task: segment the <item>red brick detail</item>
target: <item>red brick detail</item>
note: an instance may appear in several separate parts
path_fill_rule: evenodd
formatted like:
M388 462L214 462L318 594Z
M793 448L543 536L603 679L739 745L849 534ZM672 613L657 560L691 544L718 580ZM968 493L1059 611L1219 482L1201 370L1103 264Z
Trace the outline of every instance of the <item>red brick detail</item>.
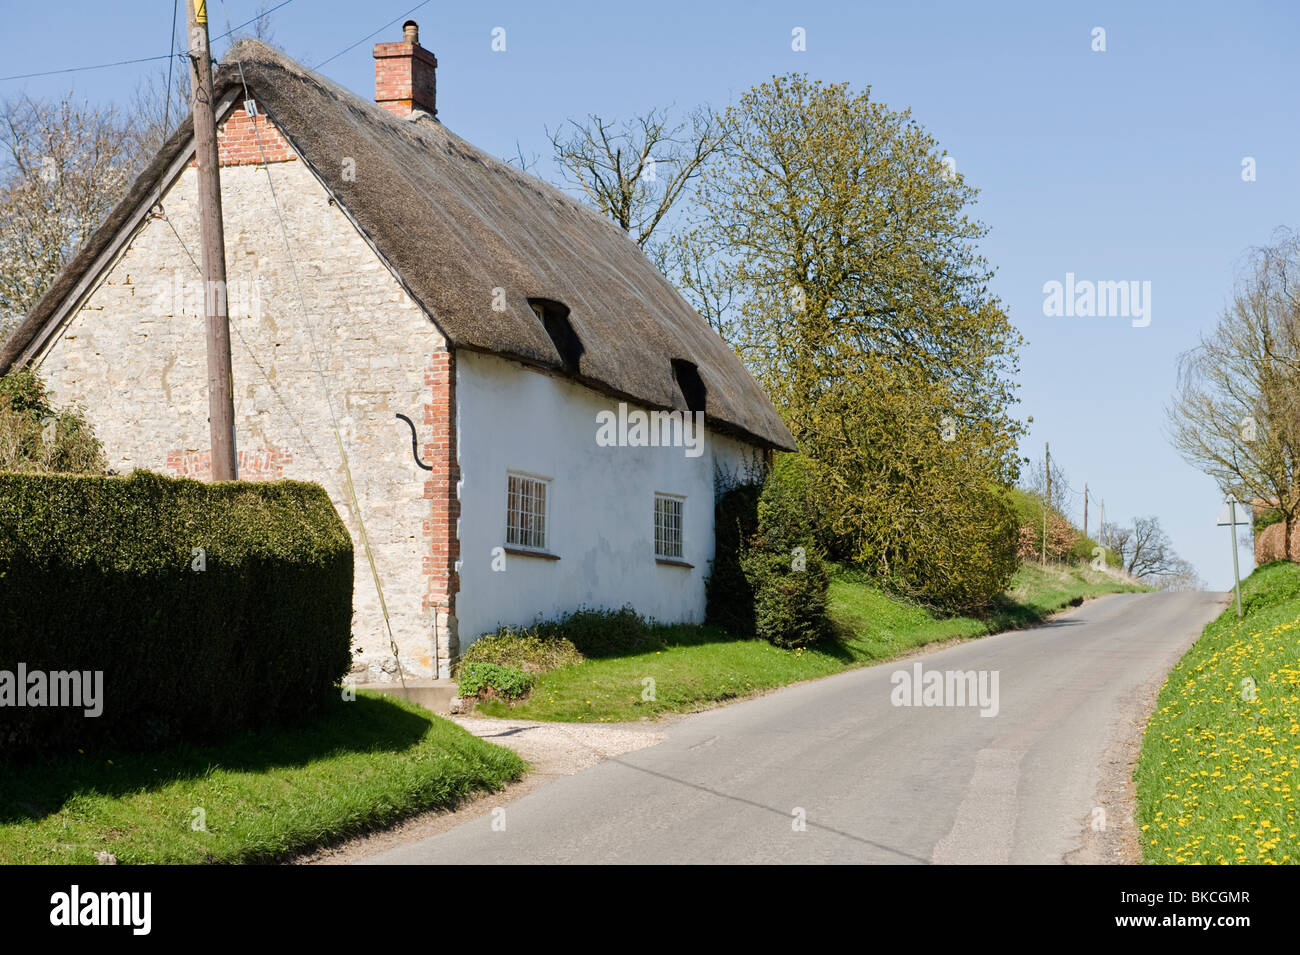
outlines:
M221 166L247 165L291 161L298 157L288 142L264 113L250 118L242 105L235 108L218 127L218 142L219 162Z
M430 549L422 559L422 571L427 583L423 609L438 608L454 615L459 582L455 567L460 557L460 546L457 530L460 508L458 489L460 477L455 437L455 361L452 352L439 352L430 356L424 383L430 390L430 402L424 406L424 421L432 426L431 441L420 448L420 458L433 468L424 484L424 498L431 503L422 527Z
M285 466L293 463L292 453L286 448L272 448L238 450L237 455L237 475L239 480L252 481L262 481L283 479ZM166 466L173 476L190 478L207 481L211 479L211 451L200 451L175 449L167 451Z
M436 116L436 73L437 61L433 54L416 43L403 42L380 43L374 46L376 103L401 116L407 116L415 106Z

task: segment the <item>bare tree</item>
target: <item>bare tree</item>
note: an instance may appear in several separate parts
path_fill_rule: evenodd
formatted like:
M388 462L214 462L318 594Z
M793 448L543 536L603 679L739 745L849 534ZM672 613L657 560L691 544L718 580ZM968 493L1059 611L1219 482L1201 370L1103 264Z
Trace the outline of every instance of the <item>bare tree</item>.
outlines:
M268 9L270 6L270 2L261 2L257 8L253 25L253 37L267 44L274 42L274 27L271 21L271 15Z
M526 172L531 171L540 161L540 157L537 153L533 153L528 156L524 155L518 139L516 142L515 155L511 156L503 157L504 162Z
M591 203L628 233L636 244L661 263L665 255L650 242L653 234L709 159L725 146L727 136L721 119L705 106L692 111L684 122L673 123L667 110L654 109L628 122L606 121L593 113L584 124L573 120L548 133L566 184L581 191Z
M1153 585L1165 587L1177 582L1179 589L1200 589L1200 580L1191 564L1177 555L1170 539L1155 516L1135 518L1132 526L1120 526L1108 522L1102 529L1104 545L1118 557L1124 570L1133 577Z
M1161 589L1172 591L1198 591L1208 589L1205 581L1201 578L1192 564L1185 560L1178 558L1174 563L1170 573L1162 579Z
M152 73L137 86L132 105L134 116L132 131L137 164L142 167L188 116L191 108L190 73L186 62L182 59L169 68L162 68Z
M129 110L124 112L111 105L99 107L67 97L55 102L20 96L0 104L0 341L32 306L166 140L190 113L190 89L183 15L177 31L174 61L151 74L138 85ZM273 35L268 2L260 3L250 30L238 33L269 41Z
M1120 559L1120 564L1124 565L1124 556L1131 547L1132 528L1117 525L1112 522L1107 522L1101 526L1100 532L1099 543L1112 552Z
M654 257L657 267L672 279L695 310L727 341L732 341L738 332L734 318L735 286L729 279L730 266L724 264L718 254L707 252L706 242L689 230L683 230L671 236L665 242L656 244Z
M139 166L133 121L111 107L97 109L68 99L55 103L22 96L0 105L0 340L35 302L125 190Z
M1215 479L1224 493L1245 501L1273 506L1285 522L1285 554L1292 558L1291 536L1300 504L1300 241L1293 232L1282 231L1273 245L1253 250L1232 297L1213 331L1181 359L1178 392L1166 413L1171 440L1184 458Z

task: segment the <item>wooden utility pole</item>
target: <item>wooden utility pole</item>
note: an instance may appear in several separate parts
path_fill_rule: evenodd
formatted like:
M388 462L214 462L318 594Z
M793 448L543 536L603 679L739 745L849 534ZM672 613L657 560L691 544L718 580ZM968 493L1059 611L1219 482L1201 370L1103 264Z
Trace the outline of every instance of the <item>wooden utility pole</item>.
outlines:
M1045 441L1045 461L1046 495L1044 507L1043 528L1042 559L1042 566L1046 566L1047 540L1047 523L1048 511L1051 506L1051 484L1050 461L1050 445Z
M204 287L212 480L227 481L237 479L233 403L233 380L227 306L227 292L218 151L213 100L213 82L205 0L187 0L189 27L189 52L193 97L193 126L196 154L201 237L201 265Z
M1047 503L1050 508L1052 502L1050 460L1050 445L1045 441L1045 461L1046 493Z
M1088 525L1088 486L1085 481L1084 498L1083 523L1083 532L1085 539L1088 535L1087 533Z

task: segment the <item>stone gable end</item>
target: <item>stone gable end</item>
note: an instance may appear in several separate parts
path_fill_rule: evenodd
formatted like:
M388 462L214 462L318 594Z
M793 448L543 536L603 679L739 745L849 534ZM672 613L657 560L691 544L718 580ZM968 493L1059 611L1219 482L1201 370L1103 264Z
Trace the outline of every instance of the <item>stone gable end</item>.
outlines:
M342 438L404 672L409 677L447 676L458 648L455 611L459 474L454 431L454 359L442 337L266 116L249 117L240 104L221 122L220 149L239 475L244 480L296 479L323 484L352 534L355 547L354 642L359 680L397 679L397 670L335 436L335 424ZM109 466L121 474L137 468L201 479L209 478L206 369L196 170L190 162L64 326L46 342L36 360L57 401L83 406L104 444ZM397 413L415 422L422 469L414 459L410 428Z

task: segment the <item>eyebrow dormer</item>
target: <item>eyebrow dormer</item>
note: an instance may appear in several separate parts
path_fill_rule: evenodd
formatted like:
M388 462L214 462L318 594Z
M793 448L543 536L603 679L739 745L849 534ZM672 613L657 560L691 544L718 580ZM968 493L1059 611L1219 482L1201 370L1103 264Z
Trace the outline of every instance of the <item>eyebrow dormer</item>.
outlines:
M570 309L561 302L543 298L529 298L528 302L558 352L565 373L571 375L577 374L581 357L586 350L569 319Z
M687 360L675 358L671 360L675 380L690 412L705 412L707 401L707 388L703 381L695 364Z

